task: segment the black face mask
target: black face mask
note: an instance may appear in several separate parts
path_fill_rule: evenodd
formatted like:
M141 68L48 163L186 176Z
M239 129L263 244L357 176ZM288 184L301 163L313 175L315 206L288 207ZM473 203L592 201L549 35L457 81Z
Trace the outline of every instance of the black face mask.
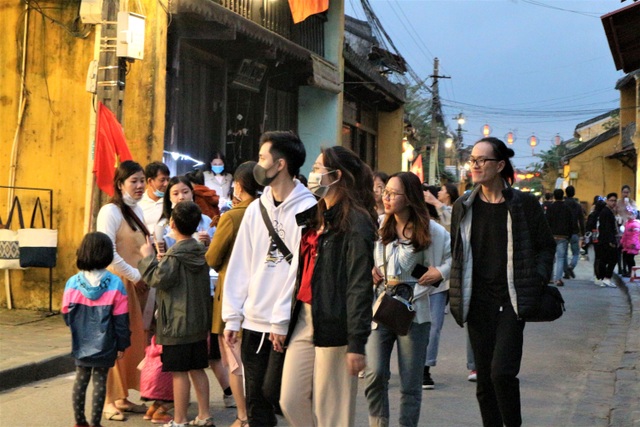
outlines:
M267 169L263 167L258 164L255 165L253 171L253 175L257 183L263 186L269 186L273 180L277 177L280 171L279 171L272 177L267 177L267 171L275 166L277 167L277 159L271 167Z

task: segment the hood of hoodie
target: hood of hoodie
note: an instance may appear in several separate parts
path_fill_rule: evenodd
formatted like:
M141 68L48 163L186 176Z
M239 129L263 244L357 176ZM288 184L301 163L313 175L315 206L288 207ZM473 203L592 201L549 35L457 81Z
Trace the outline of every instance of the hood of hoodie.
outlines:
M310 198L316 200L315 196L303 185L299 181L295 180L296 185L289 195L282 202L276 209L274 202L273 193L270 186L264 187L263 193L260 197L267 210L280 209L285 212L292 208L298 210L297 202L303 199Z
M182 240L174 244L167 252L165 256L172 256L178 258L182 264L191 270L201 269L206 263L205 256L206 250L204 246L193 238Z
M78 283L77 289L81 292L82 295L90 300L94 301L99 299L109 288L111 277L111 275L104 275L101 279L99 285L95 286L92 285L82 272L81 272L76 275L76 279Z

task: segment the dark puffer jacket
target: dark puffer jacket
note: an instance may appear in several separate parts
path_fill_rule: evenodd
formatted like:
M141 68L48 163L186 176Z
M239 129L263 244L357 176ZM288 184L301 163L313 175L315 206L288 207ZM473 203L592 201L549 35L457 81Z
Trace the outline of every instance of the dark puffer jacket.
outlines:
M510 299L514 309L519 318L526 320L537 311L542 292L551 277L556 245L542 208L534 196L524 193L507 186L503 192L512 226L508 233L508 247L513 249L508 255L507 275ZM451 227L452 249L452 264L450 280L450 297L451 311L458 324L462 327L468 313L472 290L473 262L470 240L473 201L479 192L479 186L474 191L457 200L453 208Z

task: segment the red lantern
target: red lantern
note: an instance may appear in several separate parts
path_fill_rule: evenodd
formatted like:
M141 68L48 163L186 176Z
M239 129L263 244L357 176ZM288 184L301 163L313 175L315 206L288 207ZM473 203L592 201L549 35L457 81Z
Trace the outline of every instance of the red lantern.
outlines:
M533 135L528 139L529 145L533 148L538 145L538 139L535 135L531 134Z
M554 142L556 146L560 146L563 141L560 135L559 134L556 134L555 138L554 136Z
M485 138L489 136L490 135L492 130L490 126L488 124L484 124L482 128L482 133Z

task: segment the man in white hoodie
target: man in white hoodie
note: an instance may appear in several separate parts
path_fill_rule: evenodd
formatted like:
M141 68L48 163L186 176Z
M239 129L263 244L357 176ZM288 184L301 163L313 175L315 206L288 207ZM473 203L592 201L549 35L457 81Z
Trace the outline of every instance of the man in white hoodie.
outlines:
M242 327L241 355L244 367L248 421L252 427L277 425L273 403L263 395L263 385L270 358L282 360L283 346L290 320L291 302L298 266L298 256L301 231L294 217L317 203L310 191L294 178L305 161L306 152L303 144L297 136L290 132L267 132L261 136L258 164L254 167L254 176L257 182L265 186L262 196L248 206L239 229L226 273L222 313L222 318L226 323L224 337L230 346L238 345L237 335ZM272 226L286 246L291 255L286 257L271 237L262 215L260 203L264 206Z

